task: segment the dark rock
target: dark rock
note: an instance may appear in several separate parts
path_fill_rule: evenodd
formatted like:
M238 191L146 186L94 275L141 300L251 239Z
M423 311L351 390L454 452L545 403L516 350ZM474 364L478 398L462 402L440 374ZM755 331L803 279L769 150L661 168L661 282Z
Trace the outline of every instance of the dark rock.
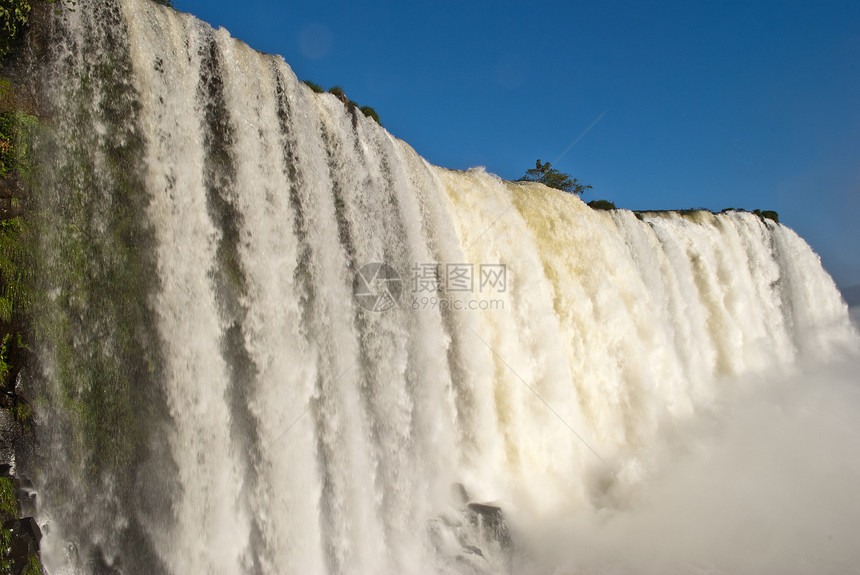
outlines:
M28 478L15 478L19 503L21 509L21 513L25 516L37 513L36 505L37 493L33 484Z
M502 511L500 507L487 504L477 503L468 503L467 507L471 510L483 516L501 516Z
M15 474L15 452L12 444L5 441L0 436L0 465L10 468L9 475L14 476Z
M32 517L25 517L25 518L6 521L3 524L3 528L12 532L12 542L7 557L16 562L22 561L26 562L32 555L38 554L39 550L39 545L42 535L41 531L38 525Z
M16 441L20 437L21 431L20 425L11 412L6 409L0 409L0 437L3 443L12 442Z
M472 523L484 531L486 535L495 540L505 547L509 546L511 542L509 530L500 507L492 505L479 503L468 503L467 508L470 513Z
M23 367L18 373L15 382L14 390L13 392L15 396L28 402L31 398L27 395L24 383L24 378L25 370Z
M42 537L41 529L33 517L25 517L23 518L10 520L3 523L3 528L12 531L15 536L27 536L33 539L38 544Z
M588 202L588 206L596 210L613 210L617 209L614 203L610 201L601 199Z
M19 179L14 176L8 176L10 177L0 179L0 199L8 200L14 198L20 198L23 194L23 188Z
M22 489L19 493L19 502L23 514L37 513L37 493L33 490Z
M0 198L0 219L4 220L18 217L22 212L22 208L19 202L13 198Z
M477 547L471 545L467 545L463 548L468 552L477 555L483 558L484 556L482 550Z

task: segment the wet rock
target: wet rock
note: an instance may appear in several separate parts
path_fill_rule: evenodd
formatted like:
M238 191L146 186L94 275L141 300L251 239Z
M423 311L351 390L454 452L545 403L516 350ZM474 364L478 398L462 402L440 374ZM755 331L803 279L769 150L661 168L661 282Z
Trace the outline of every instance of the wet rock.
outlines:
M498 541L504 547L509 547L511 542L510 533L501 508L493 505L473 502L468 504L467 508L470 513L470 519L474 525L483 531L488 538Z
M24 518L5 521L2 527L12 532L12 542L7 557L16 563L22 561L27 562L30 556L38 554L39 550L39 543L42 537L41 531L35 520L31 517Z
M36 507L37 491L36 491L32 481L27 478L21 477L23 478L16 478L18 494L19 504L23 515L26 516L36 513Z
M7 469L8 476L15 476L15 452L13 446L2 441L0 441L0 465Z
M20 181L17 177L11 176L9 177L0 179L0 199L8 199L21 197L23 193L23 188Z
M16 397L14 392L10 390L6 389L0 393L0 408L7 409L12 408L14 405Z
M14 218L20 216L23 212L21 205L15 198L0 198L0 219L5 220Z
M0 444L13 443L20 437L21 431L20 426L18 422L10 411L6 409L0 409Z
M471 545L467 545L464 547L465 551L466 551L472 554L480 556L482 559L484 556L482 550L477 547Z
M29 402L31 398L27 395L24 383L24 378L25 370L23 367L18 373L16 379L14 388L13 393L18 399Z

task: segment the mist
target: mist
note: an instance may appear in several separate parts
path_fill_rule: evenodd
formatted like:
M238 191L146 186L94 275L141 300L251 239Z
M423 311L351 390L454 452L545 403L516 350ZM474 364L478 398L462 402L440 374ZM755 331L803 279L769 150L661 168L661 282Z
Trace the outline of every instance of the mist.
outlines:
M615 483L601 501L609 502L572 520L560 522L540 534L535 557L541 557L538 572L569 573L856 573L860 567L860 547L856 544L860 525L860 498L856 497L860 478L860 357L854 355L826 365L807 365L793 374L735 382L746 388L673 437L627 461L615 474ZM851 313L856 323L859 309Z

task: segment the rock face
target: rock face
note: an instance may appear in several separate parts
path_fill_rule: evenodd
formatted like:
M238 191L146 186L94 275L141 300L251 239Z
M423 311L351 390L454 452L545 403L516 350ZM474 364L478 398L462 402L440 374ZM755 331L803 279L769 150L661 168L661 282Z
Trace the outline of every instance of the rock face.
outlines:
M493 505L478 503L469 503L467 506L469 519L488 539L496 541L504 548L510 547L511 543L510 533L501 508Z
M0 408L0 471L2 476L14 476L15 470L15 446L21 435L20 426L10 411L4 408Z
M474 501L472 496L463 484L455 483L451 485L449 511L429 522L428 529L444 572L451 570L458 573L481 575L493 575L518 572L512 564L514 544L512 535L502 508L491 503Z
M22 513L34 513L35 495L30 482L19 474L17 460L23 460L32 445L32 409L23 396L22 372L30 353L26 345L29 326L28 321L27 297L21 297L29 288L27 281L19 278L28 277L30 261L23 255L26 236L22 235L27 223L27 200L29 180L21 176L27 166L29 156L24 153L19 131L25 121L36 120L35 100L29 88L30 78L25 61L36 45L23 39L5 59L0 60L0 111L4 121L0 141L3 145L4 178L0 178L0 220L5 225L1 248L4 253L4 268L0 274L0 286L6 311L0 321L0 341L3 345L0 361L0 474L2 493L0 517L5 545L0 548L0 572L16 574L34 572L34 560L38 564L41 530L33 517L20 517ZM30 14L30 31L37 27L37 13L50 13L54 8L45 4ZM41 34L28 32L28 39L32 40Z
M0 443L15 443L20 437L20 425L11 412L7 409L0 409Z
M23 194L23 189L20 180L12 174L9 177L0 179L0 219L4 220L13 218L19 216L21 212L20 200Z
M20 557L27 557L38 550L39 543L42 537L41 530L33 517L26 517L24 518L11 520L3 523L3 528L11 531L13 535L12 553L10 556L14 558L20 556L15 554L15 550L21 551Z

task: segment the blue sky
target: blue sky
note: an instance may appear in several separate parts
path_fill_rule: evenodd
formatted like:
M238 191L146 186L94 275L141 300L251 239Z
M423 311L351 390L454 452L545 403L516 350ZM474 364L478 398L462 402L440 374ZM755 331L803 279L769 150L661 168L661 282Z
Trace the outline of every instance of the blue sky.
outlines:
M340 84L352 100L375 107L385 127L435 164L460 169L480 165L505 178L516 179L539 158L595 187L583 199L608 199L630 210L705 207L716 210L728 207L772 209L813 246L840 285L860 284L860 47L860 3L844 1L741 1L522 2L477 0L370 1L174 0L175 6L231 33L260 51L281 54L299 77L329 87Z

